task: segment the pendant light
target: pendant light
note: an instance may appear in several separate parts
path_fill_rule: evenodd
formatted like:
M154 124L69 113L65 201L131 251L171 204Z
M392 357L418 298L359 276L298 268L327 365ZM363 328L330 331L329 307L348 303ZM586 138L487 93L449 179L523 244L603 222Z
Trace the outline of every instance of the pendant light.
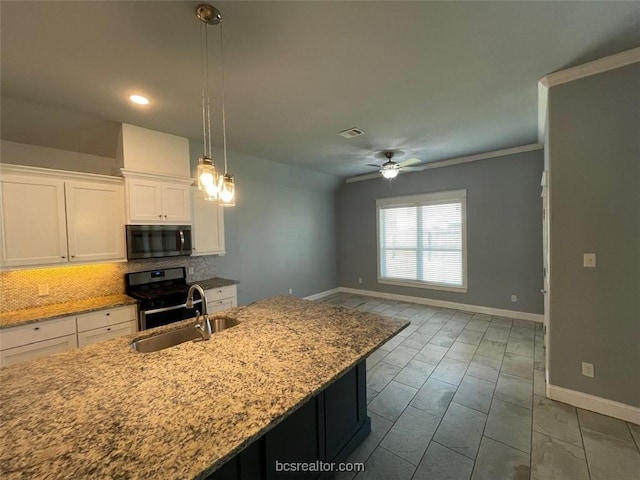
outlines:
M196 9L196 16L201 22L201 62L202 70L201 74L202 86L202 112L203 132L204 154L199 158L197 170L197 179L199 189L205 192L205 199L213 201L218 200L222 206L235 206L235 186L233 176L229 175L227 169L226 136L226 124L224 100L224 73L222 25L222 18L220 12L213 6L206 4L201 4ZM210 105L209 78L208 25L220 25L221 70L222 82L222 115L223 137L223 151L225 170L224 175L218 175L212 156Z

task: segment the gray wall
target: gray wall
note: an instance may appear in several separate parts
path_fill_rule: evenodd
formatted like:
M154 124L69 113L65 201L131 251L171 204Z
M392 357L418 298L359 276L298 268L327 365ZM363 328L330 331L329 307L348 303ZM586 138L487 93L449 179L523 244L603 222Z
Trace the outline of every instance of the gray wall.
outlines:
M286 295L291 288L294 296L303 297L337 287L335 193L341 180L337 177L302 169L234 152L229 152L229 172L236 176L237 201L235 207L225 209L225 235L227 255L217 258L216 272L219 276L238 280L239 302L243 304L274 295ZM191 141L190 145L193 173L202 149L201 141ZM222 168L220 151L214 151L214 158L218 170Z
M543 151L538 150L529 152L458 165L427 170L422 172L400 175L390 183L380 178L347 184L340 189L338 204L338 248L339 280L341 286L498 308L535 313L543 313L542 284L542 229L540 180L543 169ZM467 202L468 292L460 293L377 284L376 235L376 218L375 199L380 198L467 188ZM512 294L519 296L516 304L509 301ZM363 284L358 284L358 277L362 277Z
M640 139L640 64L629 66L554 87L549 90L548 137L546 142L550 172L551 251L550 344L550 384L640 407ZM582 266L582 253L597 253L597 269L587 269ZM595 363L595 379L581 376L581 362Z

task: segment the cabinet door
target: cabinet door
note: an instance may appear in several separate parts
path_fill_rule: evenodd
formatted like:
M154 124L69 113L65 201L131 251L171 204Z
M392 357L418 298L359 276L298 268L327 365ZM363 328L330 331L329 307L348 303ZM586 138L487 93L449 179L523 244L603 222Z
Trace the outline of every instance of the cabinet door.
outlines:
M224 226L224 207L219 206L217 202L208 201L201 197L200 192L194 192L193 199L193 255L218 254L225 255Z
M2 266L6 267L45 264L67 263L67 243L65 215L64 182L59 180L12 176L4 176L0 184L0 257Z
M162 184L156 181L141 179L126 179L127 199L128 223L143 222L149 222L158 223L163 220L162 207Z
M124 194L122 186L118 185L92 183L66 182L65 187L67 214L67 226L70 262L109 260L119 260L125 258L124 223Z
M162 207L163 221L168 222L187 223L191 223L190 200L189 196L190 189L189 185L168 183L162 183Z
M135 321L129 321L123 323L112 325L78 333L78 346L81 347L91 344L100 342L132 334L136 332L136 325Z
M301 471L293 472L283 470L279 465L283 463L311 463L325 459L321 428L322 420L319 416L318 395L304 404L272 430L266 433L265 438L267 469L267 476L268 480L285 479L305 480L318 478L320 472Z
M67 351L77 347L77 335L74 334L49 340L34 343L6 350L0 351L0 366L4 367L15 364L31 360L39 357L46 356Z

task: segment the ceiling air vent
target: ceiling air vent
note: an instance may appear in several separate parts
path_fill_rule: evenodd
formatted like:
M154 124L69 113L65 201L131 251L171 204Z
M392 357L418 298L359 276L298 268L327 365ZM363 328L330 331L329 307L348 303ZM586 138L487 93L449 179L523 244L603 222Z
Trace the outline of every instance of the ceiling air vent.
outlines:
M338 135L348 139L356 137L364 134L366 132L356 127L355 127L339 132Z

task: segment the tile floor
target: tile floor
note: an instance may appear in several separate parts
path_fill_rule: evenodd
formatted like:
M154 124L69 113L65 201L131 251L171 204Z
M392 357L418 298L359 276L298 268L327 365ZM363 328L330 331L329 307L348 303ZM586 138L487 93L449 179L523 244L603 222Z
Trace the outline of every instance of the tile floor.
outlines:
M431 307L422 305L349 294L337 294L320 300L327 303L409 320L411 325L372 354L367 360L368 408L372 423L372 432L347 461L365 463L366 471L358 474L337 474L336 479L453 480L499 480L503 479L532 480L640 480L640 426L631 424L544 398L544 356L541 325L533 322Z

